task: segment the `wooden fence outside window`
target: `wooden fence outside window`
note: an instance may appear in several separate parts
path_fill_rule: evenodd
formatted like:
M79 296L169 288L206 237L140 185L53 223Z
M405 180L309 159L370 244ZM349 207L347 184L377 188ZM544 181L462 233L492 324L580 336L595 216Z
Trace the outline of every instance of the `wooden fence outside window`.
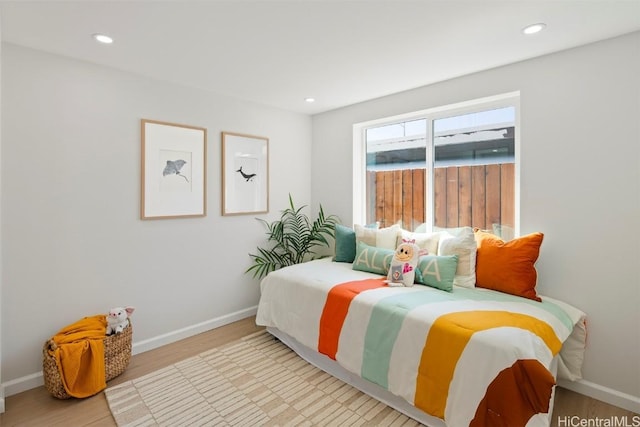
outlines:
M513 163L483 165L436 167L434 173L434 226L442 228L470 226L495 231L495 225L513 227L515 220L515 169ZM414 230L426 221L426 209L425 190L426 186L425 169L406 169L400 170L367 172L368 195L375 195L375 219L367 218L379 222L381 227L386 227L401 221L404 229ZM369 207L373 200L367 200Z

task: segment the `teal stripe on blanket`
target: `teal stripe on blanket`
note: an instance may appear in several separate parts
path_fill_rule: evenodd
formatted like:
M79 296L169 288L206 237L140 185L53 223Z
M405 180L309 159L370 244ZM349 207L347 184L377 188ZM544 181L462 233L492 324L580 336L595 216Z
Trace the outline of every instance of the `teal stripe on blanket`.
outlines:
M361 371L361 376L366 379L388 389L388 373L391 354L399 331L407 314L416 307L427 304L454 300L458 299L452 294L440 291L428 291L423 292L410 292L382 299L376 304L372 310L365 337L363 359Z
M373 308L365 336L364 351L361 372L362 377L388 389L388 372L392 351L399 332L406 316L410 311L422 305L456 300L461 301L466 300L481 301L513 302L529 304L545 310L557 317L570 331L573 327L573 322L566 312L560 307L548 301L539 302L495 291L488 290L480 292L476 289L469 289L457 287L451 293L429 289L423 291L403 293L380 300Z

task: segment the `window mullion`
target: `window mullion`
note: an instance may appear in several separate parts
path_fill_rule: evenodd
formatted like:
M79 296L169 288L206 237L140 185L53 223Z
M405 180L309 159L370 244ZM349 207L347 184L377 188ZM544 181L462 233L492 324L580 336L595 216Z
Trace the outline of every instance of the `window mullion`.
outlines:
M425 194L423 195L425 202L425 222L427 231L431 232L435 223L434 216L434 164L435 166L434 155L433 119L426 117L426 161L425 182L424 188Z

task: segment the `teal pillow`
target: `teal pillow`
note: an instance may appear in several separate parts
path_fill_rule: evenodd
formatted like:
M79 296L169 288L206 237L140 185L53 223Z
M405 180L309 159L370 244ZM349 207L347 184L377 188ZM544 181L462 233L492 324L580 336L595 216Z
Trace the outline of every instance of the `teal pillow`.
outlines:
M383 248L379 248L368 245L360 241L357 244L356 251L356 255L352 266L353 270L363 271L383 275L387 275L395 250Z
M416 271L415 282L446 291L451 292L453 288L453 282L456 272L458 261L458 255L452 255L440 256L432 255L420 256Z
M356 234L354 229L340 224L336 224L335 229L335 255L333 260L337 262L342 262L353 263L356 255Z

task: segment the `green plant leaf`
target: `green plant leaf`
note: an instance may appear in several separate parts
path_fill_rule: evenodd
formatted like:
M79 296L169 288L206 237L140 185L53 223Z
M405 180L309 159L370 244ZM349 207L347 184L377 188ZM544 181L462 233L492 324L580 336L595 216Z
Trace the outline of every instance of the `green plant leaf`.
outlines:
M335 226L339 222L339 218L334 215L325 216L322 205L320 205L317 218L312 221L304 212L306 205L296 208L290 193L289 195L289 207L282 211L280 219L270 223L262 219L257 219L264 224L267 230L267 242L273 243L270 248L258 247L258 254L249 254L252 260L252 264L244 273L253 273L253 277L262 278L270 272L286 266L303 262L317 257L316 247L329 247L329 237L334 238Z

